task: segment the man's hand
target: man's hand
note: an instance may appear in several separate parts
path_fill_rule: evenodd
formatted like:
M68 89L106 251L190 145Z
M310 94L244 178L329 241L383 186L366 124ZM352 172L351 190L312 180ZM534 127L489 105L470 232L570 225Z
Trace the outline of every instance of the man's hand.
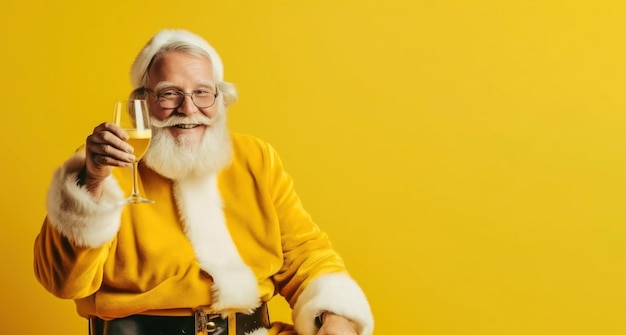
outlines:
M104 179L111 174L113 167L130 167L135 158L132 146L125 142L129 135L120 127L110 122L106 122L95 127L91 135L86 138L86 165L80 176L79 180L80 184L85 185L95 199L99 199L102 193L103 183Z
M323 323L321 327L317 333L317 335L358 335L353 322L346 318L342 316L328 312L324 312L322 316Z

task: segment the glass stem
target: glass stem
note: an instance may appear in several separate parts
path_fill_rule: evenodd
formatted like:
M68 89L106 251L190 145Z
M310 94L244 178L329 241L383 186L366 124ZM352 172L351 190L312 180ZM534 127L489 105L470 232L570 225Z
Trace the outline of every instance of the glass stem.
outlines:
M131 168L132 178L132 192L131 197L137 197L139 196L138 187L138 161L133 161Z

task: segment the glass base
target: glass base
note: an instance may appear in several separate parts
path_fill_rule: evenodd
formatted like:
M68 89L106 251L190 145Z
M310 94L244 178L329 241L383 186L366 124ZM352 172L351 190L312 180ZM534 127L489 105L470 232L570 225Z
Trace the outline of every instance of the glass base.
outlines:
M121 204L142 204L144 203L151 204L155 203L155 201L145 198L139 195L134 195L121 202L123 203Z

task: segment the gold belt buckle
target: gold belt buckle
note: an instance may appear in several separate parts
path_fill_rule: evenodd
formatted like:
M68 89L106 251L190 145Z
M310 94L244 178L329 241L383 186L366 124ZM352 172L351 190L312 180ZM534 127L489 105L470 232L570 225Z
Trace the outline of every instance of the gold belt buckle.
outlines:
M220 315L210 314L202 310L195 310L194 313L195 325L196 335L208 335L217 331L218 326L216 322L212 321L213 318L219 318ZM230 319L235 319L229 317L229 333L231 333L230 323ZM232 328L235 329L235 327Z

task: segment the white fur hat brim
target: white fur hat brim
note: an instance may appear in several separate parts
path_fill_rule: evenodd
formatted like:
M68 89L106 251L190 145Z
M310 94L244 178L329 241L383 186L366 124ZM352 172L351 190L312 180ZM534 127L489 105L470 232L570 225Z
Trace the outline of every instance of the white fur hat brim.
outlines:
M201 37L185 30L175 29L165 29L160 31L145 45L136 58L132 65L130 74L131 78L131 82L134 88L139 88L142 84L142 80L152 59L164 46L174 42L181 42L190 44L200 48L206 51L210 57L213 68L214 78L217 82L223 81L223 64L218 54L212 46Z

